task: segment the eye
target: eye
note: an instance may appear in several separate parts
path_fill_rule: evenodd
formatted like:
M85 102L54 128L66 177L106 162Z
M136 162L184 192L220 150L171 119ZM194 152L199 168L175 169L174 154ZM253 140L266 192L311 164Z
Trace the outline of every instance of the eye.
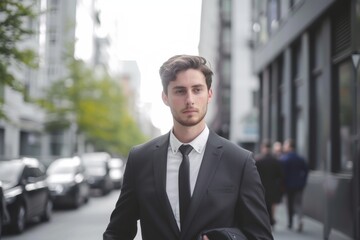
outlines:
M193 91L195 93L200 93L202 90L202 88L198 87L200 88L194 88Z
M175 94L184 94L185 92L185 90L180 88L179 88L175 90Z

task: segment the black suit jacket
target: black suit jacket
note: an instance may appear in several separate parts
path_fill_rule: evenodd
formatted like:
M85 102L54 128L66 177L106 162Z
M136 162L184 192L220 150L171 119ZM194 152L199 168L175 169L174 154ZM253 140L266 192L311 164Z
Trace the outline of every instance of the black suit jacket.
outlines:
M161 136L147 143L133 148L130 152L124 176L123 187L115 208L111 215L110 222L103 236L103 240L122 240L133 239L137 232L137 220L140 220L142 236L143 240L196 240L200 233L208 229L223 227L235 227L240 229L248 239L273 239L270 228L269 218L265 205L263 188L251 153L210 131L209 137L186 219L183 228L180 233L167 196L166 188L167 155L169 144L169 134Z
M274 155L270 154L263 154L258 156L256 160L256 165L263 185L265 190L265 199L269 206L274 203L279 203L281 200L284 187L283 185L284 177L283 169L280 160L275 157Z

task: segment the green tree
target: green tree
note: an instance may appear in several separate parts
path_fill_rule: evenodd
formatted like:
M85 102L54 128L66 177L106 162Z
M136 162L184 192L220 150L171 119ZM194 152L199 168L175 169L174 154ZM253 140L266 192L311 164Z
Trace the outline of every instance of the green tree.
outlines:
M89 142L91 142L98 150L102 150L117 154L126 155L132 145L138 144L146 140L145 136L142 134L128 110L126 100L119 84L114 81L110 76L105 73L101 75L95 74L93 70L86 67L82 61L73 59L68 64L70 74L68 78L57 81L52 85L47 93L47 97L41 101L41 105L47 110L52 119L49 123L48 128L53 129L66 128L70 126L71 121L75 121L78 127L78 131L84 134Z
M20 80L16 79L10 68L16 69L24 66L31 67L36 67L36 55L34 51L28 48L20 48L18 44L33 34L32 29L29 29L25 23L34 19L37 15L33 10L37 0L30 1L28 5L25 5L23 1L13 0L1 0L0 3L0 90L1 92L6 85L18 91L23 91L23 87ZM0 93L0 118L4 118L5 116L2 110L2 105L4 104L4 100Z

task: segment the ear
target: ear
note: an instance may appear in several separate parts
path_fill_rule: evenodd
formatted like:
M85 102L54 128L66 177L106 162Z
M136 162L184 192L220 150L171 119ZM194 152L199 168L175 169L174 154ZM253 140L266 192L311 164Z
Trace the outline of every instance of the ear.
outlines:
M208 91L208 103L210 103L212 98L213 92L212 93L212 89L211 87Z
M168 101L168 97L164 92L163 90L162 92L162 99L165 105L169 106Z

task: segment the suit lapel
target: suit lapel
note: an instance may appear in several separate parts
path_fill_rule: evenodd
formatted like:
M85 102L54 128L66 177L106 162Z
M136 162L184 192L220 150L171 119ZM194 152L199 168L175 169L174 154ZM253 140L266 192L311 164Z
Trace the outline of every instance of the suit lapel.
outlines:
M156 144L154 154L154 169L155 187L161 203L163 203L165 213L169 218L170 225L174 232L179 236L180 232L178 227L169 201L167 196L166 189L166 181L167 161L167 157L169 142L169 133L163 136L165 137L160 138L159 142Z
M183 234L187 233L196 214L202 199L208 188L208 186L215 173L221 157L222 153L222 146L218 140L218 136L214 133L210 131L208 140L203 158L197 179L194 191L189 208L181 235L184 236Z

